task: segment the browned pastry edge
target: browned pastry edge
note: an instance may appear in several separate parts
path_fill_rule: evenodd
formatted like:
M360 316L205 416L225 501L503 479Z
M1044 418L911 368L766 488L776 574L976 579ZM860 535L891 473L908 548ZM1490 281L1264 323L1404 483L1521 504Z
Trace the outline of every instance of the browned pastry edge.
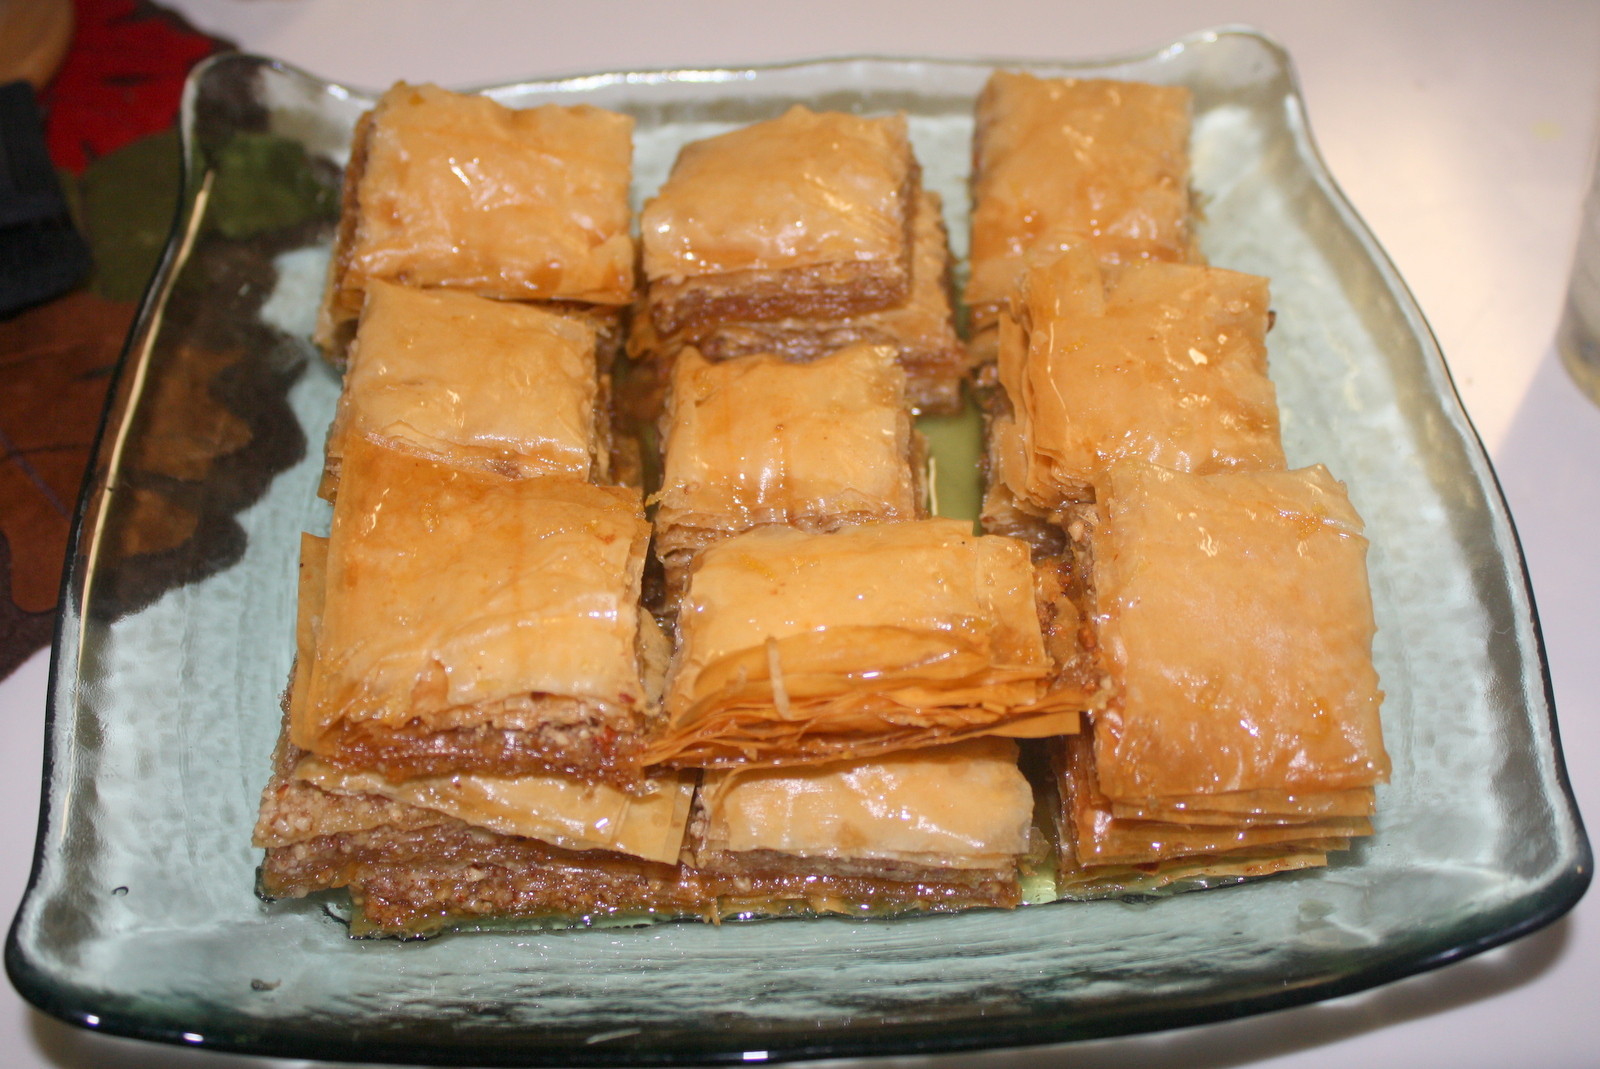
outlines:
M1074 792L1094 786L1079 784L1072 773L1070 747L1086 747L1092 764L1091 727L1076 737L1048 740L1049 770L1054 788L1053 818L1058 849L1057 866L1058 890L1077 898L1152 891L1181 880L1210 877L1244 879L1326 864L1326 854L1350 848L1348 836L1331 836L1313 819L1302 818L1299 823L1309 824L1304 836L1275 843L1249 845L1228 850L1179 853L1153 861L1130 862L1117 860L1085 862L1077 847L1077 826L1073 813Z
M920 218L913 213L912 277L906 299L916 300L915 266L929 251L925 244L932 242L943 265L939 285L944 295L946 318L944 336L936 341L924 336L908 338L896 332L892 322L873 321L871 317L887 310L877 310L859 319L781 317L760 322L725 318L675 333L658 333L649 313L649 300L636 306L626 351L637 361L659 365L655 374L668 378L677 354L686 346L695 346L708 361L716 362L767 353L775 354L795 362L809 362L855 344L889 345L896 349L898 362L907 375L906 401L914 414L952 415L962 411L962 386L969 364L968 350L955 329L952 265L943 220L937 218L931 235L922 231Z
M745 270L673 281L659 280L650 283L648 301L653 326L662 336L707 329L722 321L775 320L789 318L840 318L884 309L904 302L910 294L909 245L904 255L894 261L843 261L783 270Z
M742 270L684 278L680 280L656 279L648 283L645 302L653 329L660 336L702 332L722 322L794 318L833 319L876 311L904 303L910 298L914 251L914 219L922 175L914 158L899 192L903 208L901 254L892 260L839 260L778 270Z
M339 767L376 771L395 782L425 776L475 773L502 775L558 773L631 790L643 779L640 761L646 727L633 715L592 708L580 720L542 725L532 730L479 725L435 730L415 720L396 729L371 721L342 721L323 734L315 753Z
M512 870L490 865L472 865L447 874L425 874L390 868L376 871L349 885L358 913L352 921L352 935L427 935L451 924L483 918L522 918L586 921L612 916L644 922L656 917L706 920L839 913L855 916L881 916L912 912L950 912L980 907L1013 908L1020 900L1013 883L970 887L941 883L904 883L832 876L718 878L691 869L662 867L677 874L677 882L661 882L649 875L595 877L585 873L532 869Z
M694 855L694 864L701 873L727 877L746 877L758 880L811 877L856 878L970 889L988 894L992 889L1008 884L1017 895L1013 866L1008 870L973 868L969 869L937 867L886 859L865 859L798 856L770 850L736 851L697 849Z
M883 875L786 871L753 865L751 871L722 872L651 862L605 851L571 852L526 838L502 835L447 818L421 827L382 826L368 830L319 836L268 850L259 874L261 891L270 898L293 897L346 886L358 911L351 934L423 935L455 922L492 917L556 918L576 921L609 916L662 916L717 920L732 916L779 915L797 912L846 912L856 915L924 910L945 911L983 906L1011 908L1021 900L1016 880L996 873L951 873L923 868L915 880Z
M353 133L350 158L345 168L342 185L340 218L330 260L326 287L319 313L314 339L326 358L336 366L342 366L350 343L353 339L361 304L361 295L348 293L345 285L359 223L359 185L366 168L375 120L375 109L367 111L358 119Z
M1082 543L1073 540L1069 552L1035 563L1036 601L1045 646L1054 666L1049 691L1066 690L1080 692L1109 691L1110 683L1095 629L1091 563Z
M1197 854L1137 865L1110 865L1075 868L1064 863L1057 871L1058 900L1079 901L1152 894L1182 881L1203 880L1234 883L1302 869L1324 867L1327 863L1327 852L1349 848L1345 840L1308 840L1281 848L1255 847L1219 854Z

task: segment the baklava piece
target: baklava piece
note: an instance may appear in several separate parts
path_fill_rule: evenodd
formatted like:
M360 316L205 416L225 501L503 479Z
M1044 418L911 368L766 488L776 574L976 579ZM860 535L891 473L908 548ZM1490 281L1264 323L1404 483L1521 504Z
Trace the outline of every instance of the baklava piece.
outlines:
M629 787L640 781L637 754L656 714L641 681L652 643L638 607L649 529L634 491L557 479L514 480L446 466L350 436L345 448L327 553L326 589L307 681L295 689L291 712L292 744L342 768L375 771L393 780L471 772L503 775L554 771Z
M989 444L991 487L985 506L985 523L1007 531L1017 525L1012 509L1060 523L1072 504L1091 503L1109 465L1128 456L1196 474L1284 468L1275 389L1267 374L1268 285L1265 278L1192 264L1143 263L1102 271L1088 246L1076 243L1060 256L1035 262L1024 276L1010 315L1000 321L999 377L1006 401L991 417Z
M359 315L367 283L377 278L417 287L458 289L491 298L623 306L632 299L634 250L627 197L631 176L633 119L587 105L547 105L514 111L485 96L397 83L358 125L346 174L343 213L317 338L328 352L342 351L349 324Z
M984 735L1043 737L1077 731L1079 713L1096 695L1049 687L1053 666L1042 641L1028 548L1013 539L974 535L965 521L930 520L849 527L823 535L769 525L722 541L700 554L678 615L679 642L665 698L668 727L650 749L649 760L679 767L774 767L865 757Z
M966 349L955 329L950 288L950 257L938 194L924 190L918 198L913 223L914 240L910 299L888 309L848 317L811 319L791 317L768 320L726 320L664 337L654 334L648 316L639 317L629 341L629 353L636 358L671 361L685 346L694 346L707 360L720 361L762 353L777 353L792 361L809 361L854 344L892 345L907 379L906 400L914 413L955 413L961 406L961 383L967 372Z
M695 790L691 774L678 774L650 781L639 795L546 773L511 777L468 774L393 782L376 773L347 771L283 745L264 796L253 844L267 849L259 877L262 892L273 898L297 897L334 888L348 888L357 911L351 934L420 935L448 924L491 916L543 917L572 921L615 914L708 916L714 896L683 880L677 866Z
M596 417L598 382L594 363L595 333L590 324L529 305L490 300L463 293L419 290L375 281L370 284L337 414L328 438L325 493L331 499L348 436L358 436L453 466L492 472L511 478L558 476L581 481L604 475L608 459Z
M680 881L677 869L695 790L692 772L651 779L633 792L552 773L505 775L462 773L394 780L372 770L342 768L292 745L288 725L305 701L317 655L326 591L327 539L303 536L295 670L286 704L289 715L273 759L273 775L264 791L253 843L267 851L260 873L260 890L271 897L295 897L339 887L348 888L357 907L354 934L420 935L451 922L498 914L576 918L621 912L708 915L708 893ZM644 683L649 697L659 698L666 651L647 648L652 626L645 617Z
M977 102L974 159L971 271L965 294L975 334L991 325L1001 312L1031 253L1059 249L1072 240L1086 240L1103 263L1195 260L1191 226L1188 147L1191 119L1191 93L1185 88L1109 80L1041 79L1025 73L1000 72L992 76Z
M921 487L914 455L917 438L904 403L904 377L890 348L858 345L805 364L790 363L771 354L712 364L691 348L683 351L675 366L663 424L664 476L656 516L656 551L666 567L669 601L676 601L693 556L718 539L764 524L780 524L808 531L829 531L848 524L918 519L923 515Z
M1118 695L1093 716L1092 748L1068 739L1060 763L1068 861L1081 883L1099 866L1156 865L1193 875L1195 866L1173 864L1192 855L1226 860L1241 852L1258 868L1278 852L1293 859L1281 867L1321 863L1321 856L1370 831L1374 785L1388 780L1389 766L1378 717L1382 696L1370 654L1374 626L1361 521L1339 483L1321 466L1289 471L1193 475L1132 460L1114 465L1093 533L1095 587L1102 639Z
M647 308L655 332L663 337L703 329L720 322L852 316L906 303L911 291L912 218L919 178L902 115L873 119L835 112L817 113L797 104L781 117L684 146L662 190L645 205L640 219Z
M699 792L692 836L694 863L703 874L751 881L744 906L748 911L764 911L757 895L794 877L809 877L805 892L813 910L859 912L1017 905L1017 863L1028 851L1034 804L1031 788L1017 766L1017 745L1009 739L984 738L914 751L798 769L743 769L709 773Z

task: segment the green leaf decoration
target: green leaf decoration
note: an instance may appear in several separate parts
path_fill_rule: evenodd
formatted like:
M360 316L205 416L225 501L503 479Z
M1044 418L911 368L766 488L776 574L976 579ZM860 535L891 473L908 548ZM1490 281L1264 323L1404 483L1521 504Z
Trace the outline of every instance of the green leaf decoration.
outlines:
M240 132L218 154L215 163L216 172L208 207L208 220L225 238L242 239L320 218L333 218L337 213L340 193L334 185L319 176L301 145L270 134Z

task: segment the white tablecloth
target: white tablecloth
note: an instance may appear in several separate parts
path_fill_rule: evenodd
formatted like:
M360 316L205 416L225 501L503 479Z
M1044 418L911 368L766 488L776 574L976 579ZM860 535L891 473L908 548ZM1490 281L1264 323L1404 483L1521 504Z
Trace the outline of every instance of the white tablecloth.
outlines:
M1086 57L1144 49L1211 25L1248 23L1277 36L1297 60L1315 135L1332 171L1406 278L1437 334L1469 412L1492 455L1523 540L1544 628L1568 765L1583 811L1600 815L1600 411L1573 388L1552 349L1588 163L1600 121L1600 3L1166 1L1134 4L997 0L983 4L811 0L807 2L650 4L612 0L570 4L493 0L167 0L202 28L330 78L377 88L399 78L460 86L583 71L757 62L841 54ZM1600 1066L1600 895L1592 894L1566 919L1507 948L1362 995L1213 1027L1082 1045L929 1060L935 1065L1130 1067L1226 1066L1496 1069L1514 1064L1559 1069ZM42 653L0 686L0 716L10 745L0 749L0 903L15 904L26 882L34 832L48 655ZM36 1013L5 987L0 1001L0 1064L22 1067L266 1066L280 1063L153 1046L82 1033Z

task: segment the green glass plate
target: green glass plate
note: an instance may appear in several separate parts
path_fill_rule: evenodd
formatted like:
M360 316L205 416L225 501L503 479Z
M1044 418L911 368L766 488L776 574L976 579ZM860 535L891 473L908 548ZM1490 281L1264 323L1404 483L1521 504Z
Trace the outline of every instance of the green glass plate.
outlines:
M1062 903L951 916L461 933L415 943L354 940L321 903L258 900L249 838L292 653L297 533L327 523L315 494L321 442L339 386L307 341L326 256L341 154L370 96L252 56L224 55L196 69L184 100L186 186L176 230L113 387L94 475L83 499L54 659L41 826L33 877L6 946L9 975L29 1001L64 1020L116 1034L258 1054L425 1063L608 1065L735 1062L1014 1046L1192 1025L1344 994L1463 958L1537 928L1569 910L1587 886L1593 861L1563 769L1536 618L1515 535L1492 472L1415 302L1319 161L1286 54L1249 30L1218 30L1133 58L1087 63L1002 63L1048 75L1098 75L1185 84L1196 92L1195 183L1204 201L1203 248L1211 263L1271 277L1277 321L1269 346L1291 463L1326 462L1367 518L1392 785L1380 789L1376 834L1321 870L1153 900ZM958 256L965 243L971 104L995 62L862 58L745 69L604 74L491 89L506 104L585 101L637 116L637 196L657 187L682 142L779 113L792 103L865 112L905 110L929 186L941 192ZM937 429L941 504L971 511L976 426L957 422Z

